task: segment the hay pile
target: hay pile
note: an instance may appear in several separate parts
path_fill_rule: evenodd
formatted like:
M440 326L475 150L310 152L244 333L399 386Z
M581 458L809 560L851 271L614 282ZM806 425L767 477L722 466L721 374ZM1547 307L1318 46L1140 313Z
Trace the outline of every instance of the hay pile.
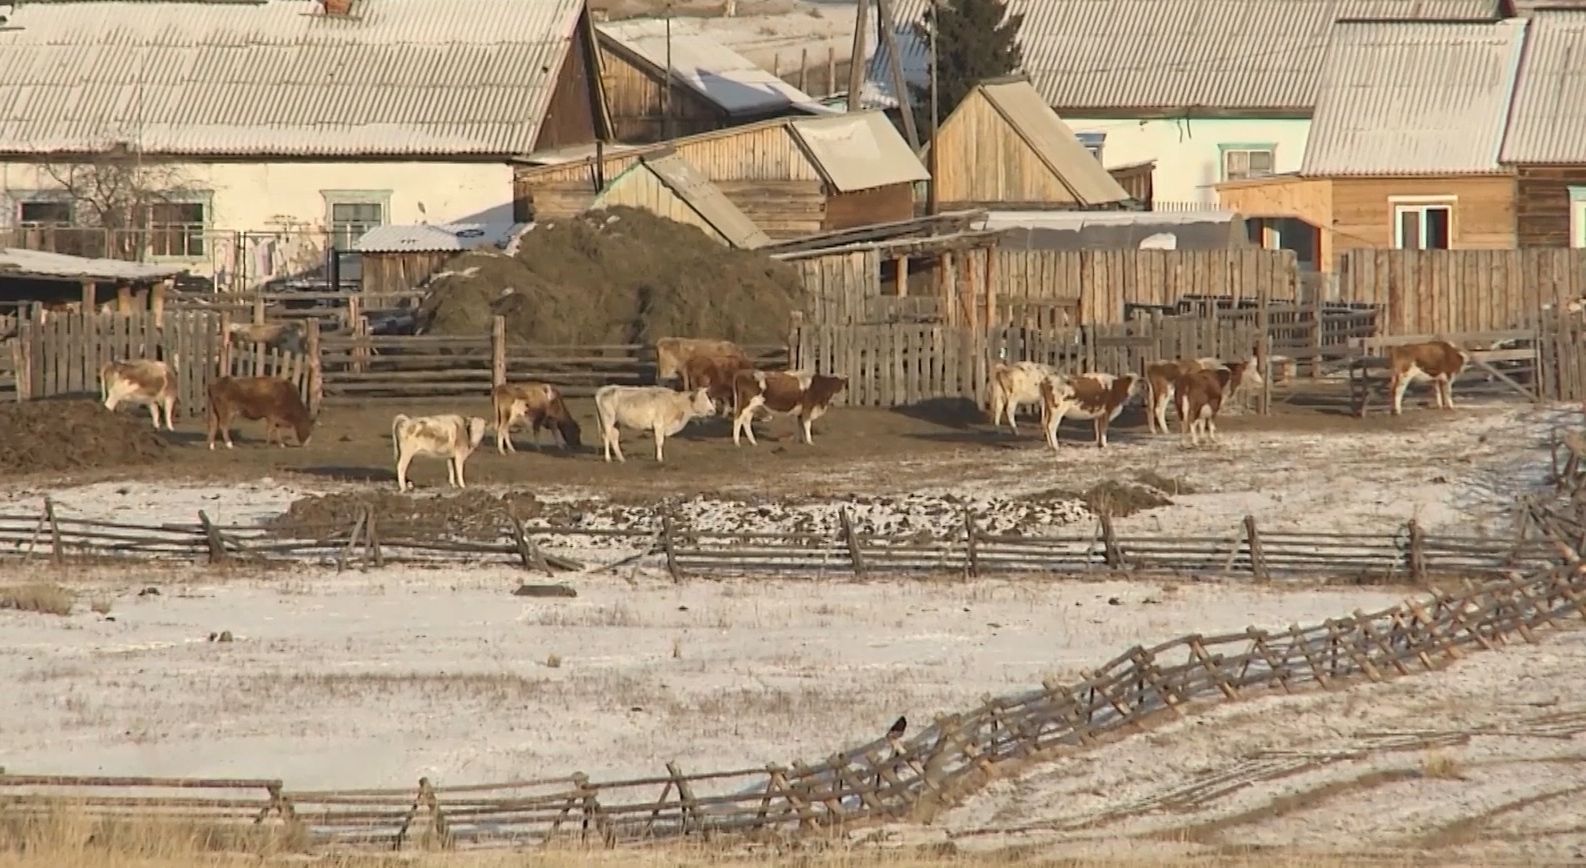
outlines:
M730 249L710 239L700 229L633 208L618 207L536 226L521 237L512 256L497 250L471 251L448 261L431 279L418 319L427 334L488 335L492 316L505 316L509 342L544 344L648 343L665 336L707 336L749 343L779 343L785 339L790 312L802 306L803 288L795 270L760 253Z
M61 471L145 464L168 458L168 444L153 428L145 406L114 414L97 402L77 400L52 400L0 404L0 470L16 472Z

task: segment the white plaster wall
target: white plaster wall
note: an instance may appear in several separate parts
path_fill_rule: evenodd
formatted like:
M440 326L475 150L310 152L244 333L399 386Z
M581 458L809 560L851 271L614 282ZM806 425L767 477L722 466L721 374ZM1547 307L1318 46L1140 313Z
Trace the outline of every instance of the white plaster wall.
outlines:
M1106 134L1101 161L1110 168L1155 159L1154 198L1161 203L1197 203L1214 206L1217 200L1213 185L1223 181L1219 144L1274 144L1275 173L1297 172L1303 156L1310 119L1255 119L1197 118L1164 120L1108 119L1065 117L1064 121L1076 132L1097 132Z

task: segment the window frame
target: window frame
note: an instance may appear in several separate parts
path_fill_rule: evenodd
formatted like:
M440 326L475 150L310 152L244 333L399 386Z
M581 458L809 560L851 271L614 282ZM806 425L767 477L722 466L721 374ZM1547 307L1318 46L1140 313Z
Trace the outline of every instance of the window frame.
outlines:
M391 225L390 203L392 191L388 190L362 189L327 189L320 191L324 202L324 224L327 235L327 247L343 252L353 252L358 239L351 237L345 247L338 246L339 238L335 216L335 210L337 205L377 205L380 209L379 222L372 224L359 224L368 226L363 232L375 226Z
M1586 248L1586 186L1571 186L1567 188L1569 201L1570 247L1577 249Z
M1103 162L1103 156L1107 135L1105 131L1080 131L1075 134L1077 141L1097 159L1098 163Z
M1422 250L1455 249L1457 211L1458 197L1453 195L1433 195L1429 196L1388 196L1389 216L1391 221L1393 250ZM1431 248L1424 246L1426 231L1425 212L1434 209L1442 209L1448 212L1447 227L1448 245L1444 248ZM1423 215L1420 219L1420 238L1416 247L1405 247L1404 240L1403 213L1417 210Z
M1231 142L1218 144L1219 154L1219 173L1222 181L1247 180L1269 177L1278 174L1277 165L1277 144L1272 142ZM1228 162L1231 155L1239 153L1249 153L1265 152L1269 155L1270 166L1266 174L1247 174L1237 177L1230 174Z
M214 220L212 191L186 191L148 205L143 215L144 219L141 229L144 236L143 243L149 257L155 262L200 262L210 258L211 252L209 235L212 231ZM153 218L157 206L198 206L202 208L202 221L197 223L156 223ZM188 227L182 235L185 239L182 253L155 253L155 235L171 232L156 227ZM196 253L192 242L196 235L198 241Z

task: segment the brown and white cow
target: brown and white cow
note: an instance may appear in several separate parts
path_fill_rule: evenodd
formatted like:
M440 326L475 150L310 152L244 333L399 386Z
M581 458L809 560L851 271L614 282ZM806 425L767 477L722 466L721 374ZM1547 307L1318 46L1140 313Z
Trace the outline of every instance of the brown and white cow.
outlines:
M722 415L730 415L732 411L734 383L740 373L755 371L753 364L745 357L741 356L700 353L687 359L683 367L683 381L688 389L705 389Z
M399 414L392 419L392 435L397 481L399 491L411 490L413 485L407 478L407 471L412 459L420 455L447 459L448 483L457 488L465 488L464 467L467 459L479 446L485 435L487 424L485 419L452 414L418 417Z
M697 356L708 356L720 359L742 359L746 364L749 360L746 353L735 343L729 340L668 337L656 341L657 367L657 383L663 383L674 377L681 377L683 391L691 391L697 387L689 378L686 366L689 360Z
M998 363L992 367L988 385L993 425L1000 425L1005 416L1012 433L1017 435L1016 416L1020 405L1027 403L1041 404L1041 382L1047 378L1056 375L1056 371L1049 366L1034 362L1022 361L1013 363Z
M663 445L665 438L676 434L694 418L709 416L716 412L716 407L705 389L697 389L690 392L679 392L663 386L626 386L608 385L600 388L595 395L596 410L601 429L606 462L610 461L614 452L619 462L626 462L620 447L620 428L653 432L657 462L663 462Z
M264 419L266 423L265 440L267 445L279 436L279 445L285 449L285 435L277 430L290 427L295 433L299 446L307 446L312 433L313 421L292 383L275 377L261 376L257 377L222 377L212 381L208 388L208 446L213 451L217 434L222 434L227 448L234 448L230 431L234 415L239 415L248 420Z
M1253 354L1250 358L1229 363L1213 357L1157 361L1147 365L1145 376L1148 427L1151 433L1169 433L1166 419L1168 406L1177 406L1174 399L1176 383L1184 376L1194 371L1225 369L1232 374L1223 400L1231 400L1242 388L1259 385L1261 381L1259 354Z
M113 413L122 402L148 405L155 429L160 429L160 409L164 409L166 430L174 430L172 416L177 397L176 393L177 383L171 367L164 362L153 360L135 360L107 363L100 368L101 396L105 407Z
M1201 433L1205 433L1210 441L1215 442L1217 438L1215 421L1225 399L1225 393L1232 393L1231 385L1237 382L1239 372L1234 368L1245 363L1237 363L1229 366L1194 370L1182 375L1174 385L1180 422L1181 435L1193 445L1199 445Z
M498 453L516 452L510 436L511 427L519 421L526 421L532 428L535 447L539 447L541 430L550 428L558 434L564 448L578 448L581 444L581 429L568 409L561 391L549 384L539 382L505 383L492 388L492 396Z
M1094 420L1097 447L1107 447L1107 427L1116 418L1135 392L1138 378L1132 375L1119 375L1092 372L1078 375L1050 377L1042 382L1042 420L1048 443L1054 450L1058 450L1058 427L1063 417Z
M739 372L733 383L733 440L735 445L740 445L740 433L745 434L752 445L757 445L752 427L755 411L762 407L773 413L792 414L797 418L804 443L812 444L812 423L826 413L832 401L847 385L847 378L811 374L807 372L767 372L752 370Z
M1450 411L1454 409L1450 383L1461 374L1470 360L1470 354L1447 341L1434 341L1391 346L1387 348L1390 376L1389 386L1393 415L1401 415L1403 395L1411 382L1423 379L1433 380L1437 407Z

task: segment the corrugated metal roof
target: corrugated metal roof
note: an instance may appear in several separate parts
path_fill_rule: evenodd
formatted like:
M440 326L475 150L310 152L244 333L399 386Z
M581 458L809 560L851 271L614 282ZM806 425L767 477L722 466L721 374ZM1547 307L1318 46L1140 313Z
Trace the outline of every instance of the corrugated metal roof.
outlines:
M670 153L643 158L623 174L638 171L649 171L713 227L734 247L742 249L756 249L771 243L769 236L728 199L725 194L700 171L680 155ZM621 175L611 185L621 183ZM595 208L601 204L597 197Z
M831 111L803 92L756 65L715 39L704 35L680 34L675 27L670 39L670 61L674 77L729 114L757 114L793 108L819 113ZM656 19L630 19L598 25L600 32L640 58L660 74L664 74L668 61L668 40L665 21Z
M353 246L360 253L433 252L459 252L483 247L504 245L524 224L450 223L436 224L383 225L374 227L365 232Z
M0 248L0 277L33 277L47 279L78 280L84 279L142 281L162 280L185 272L187 267L81 257L28 249L12 248Z
M1516 88L1501 160L1510 163L1586 163L1586 12L1560 12L1540 11L1532 17L1525 55Z
M1045 102L1028 81L1019 80L983 84L980 88L992 105L1017 132L1071 193L1080 204L1093 205L1122 202L1131 198L1094 155L1079 142L1073 132Z
M828 182L839 192L849 192L896 184L928 180L929 172L882 112L862 112L824 118L799 119L791 122L791 131L796 135Z
M1485 23L1339 23L1323 75L1322 89L1300 173L1315 176L1481 173L1500 171L1498 161L1525 34L1524 19Z
M581 0L473 0L461 8L450 0L358 0L351 18L326 17L315 0L271 0L256 5L134 2L31 3L16 6L0 39L0 144L6 151L34 153L101 150L115 144L137 144L151 153L221 155L504 155L530 152L583 5Z
M781 14L740 14L733 17L673 17L672 22L673 39L685 36L700 37L732 50L763 70L785 72L797 69L801 61L810 64L812 78L823 80L829 52L832 64L845 66L851 51L855 13L852 5L830 4L813 5L805 4L796 12ZM873 4L867 12L868 33L875 33L876 10ZM625 19L598 25L602 28L628 26L630 22L646 19ZM876 39L866 41L866 60L873 56ZM840 77L840 86L847 80Z
M1009 13L1025 15L1019 36L1023 51L1023 69L1045 101L1062 113L1086 109L1165 110L1195 108L1308 111L1315 104L1318 78L1334 21L1346 18L1493 20L1497 14L1498 0L1009 0ZM899 52L909 82L928 84L927 47L913 32L912 24L921 20L930 0L894 0ZM894 106L887 52L883 48L871 62L864 97L867 104Z

